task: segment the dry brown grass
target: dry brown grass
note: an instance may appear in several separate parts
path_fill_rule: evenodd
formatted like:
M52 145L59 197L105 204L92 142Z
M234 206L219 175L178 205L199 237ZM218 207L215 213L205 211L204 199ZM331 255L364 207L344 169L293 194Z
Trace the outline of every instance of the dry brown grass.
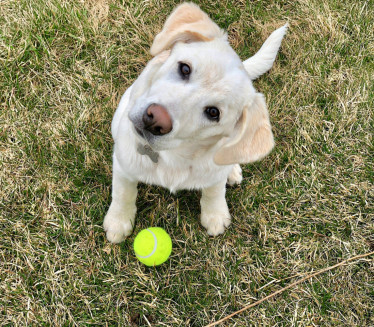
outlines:
M150 225L164 226L172 237L174 248L170 261L156 269L146 268L136 261L131 248L134 235L121 245L112 245L106 242L101 223L110 201L111 153L110 122L120 95L133 81L150 58L149 46L177 1L60 1L2 0L0 23L0 325L49 325L200 326L221 318L303 276L308 272L326 267L351 256L368 251L374 247L373 172L373 62L374 46L372 1L301 0L297 1L242 1L198 2L221 27L228 30L233 47L244 60L254 53L273 30L288 20L290 28L273 69L254 84L267 98L277 144L271 155L261 162L244 167L243 185L228 190L227 198L234 219L231 227L222 237L209 238L199 223L199 192L181 192L175 196L160 188L141 185L139 193L136 232ZM346 266L317 277L302 285L229 321L226 326L374 326L374 267L372 257L354 265Z

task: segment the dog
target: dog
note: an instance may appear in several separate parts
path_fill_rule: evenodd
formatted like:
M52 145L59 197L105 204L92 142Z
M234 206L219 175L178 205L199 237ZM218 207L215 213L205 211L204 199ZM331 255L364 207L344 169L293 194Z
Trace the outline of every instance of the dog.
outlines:
M137 182L162 186L173 192L183 189L201 189L201 223L211 237L222 234L231 220L225 197L226 184L240 183L242 179L240 164L257 161L268 155L274 146L274 141L264 96L253 88L252 81L269 70L272 66L287 28L287 24L273 32L256 54L243 62L230 46L226 34L194 3L184 3L175 8L167 19L162 30L155 38L150 50L153 57L136 80L123 95L112 120L111 131L114 142L113 161L112 200L103 224L107 239L113 243L119 243L132 233L136 212Z

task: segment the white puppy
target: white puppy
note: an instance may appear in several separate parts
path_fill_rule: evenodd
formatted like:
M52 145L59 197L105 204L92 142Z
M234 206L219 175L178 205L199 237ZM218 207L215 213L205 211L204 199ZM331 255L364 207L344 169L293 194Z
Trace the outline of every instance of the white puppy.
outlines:
M141 182L163 186L173 191L184 189L202 189L201 206L201 224L206 228L209 235L220 235L230 223L230 216L225 198L225 183L240 183L242 178L239 163L253 162L266 156L273 148L274 142L268 113L263 95L255 90L251 81L270 69L274 61L287 27L283 26L271 34L258 53L243 63L228 43L227 36L199 7L191 3L184 3L176 8L167 20L163 29L156 37L151 48L152 59L134 83L124 94L112 121L112 135L114 140L112 202L104 221L104 227L108 240L114 243L122 242L133 230L136 211L137 183Z

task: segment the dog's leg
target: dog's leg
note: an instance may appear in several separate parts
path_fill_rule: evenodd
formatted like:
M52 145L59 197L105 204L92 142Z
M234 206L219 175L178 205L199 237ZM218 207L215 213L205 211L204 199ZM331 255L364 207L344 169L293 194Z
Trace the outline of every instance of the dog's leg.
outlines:
M201 205L201 224L207 229L207 233L212 236L216 236L223 233L226 227L230 225L231 220L225 197L226 188L225 187L226 181L224 181L211 187L206 188L202 190Z
M125 238L131 234L133 229L136 211L137 183L124 178L115 168L115 162L114 160L113 171L112 196L112 201L103 223L104 228L108 240L113 243L117 243L122 242Z
M242 182L242 170L239 164L235 164L232 169L228 177L227 183L232 186L232 185L239 184Z

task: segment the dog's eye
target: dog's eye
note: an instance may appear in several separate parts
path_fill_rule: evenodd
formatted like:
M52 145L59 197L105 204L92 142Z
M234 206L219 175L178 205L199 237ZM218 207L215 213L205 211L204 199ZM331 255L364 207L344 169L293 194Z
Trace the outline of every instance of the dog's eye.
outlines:
M205 110L205 112L207 116L210 120L213 120L218 121L220 116L220 112L218 108L214 107L206 107Z
M191 67L187 64L183 63L179 63L179 72L183 80L184 79L188 79L188 78L191 73Z

